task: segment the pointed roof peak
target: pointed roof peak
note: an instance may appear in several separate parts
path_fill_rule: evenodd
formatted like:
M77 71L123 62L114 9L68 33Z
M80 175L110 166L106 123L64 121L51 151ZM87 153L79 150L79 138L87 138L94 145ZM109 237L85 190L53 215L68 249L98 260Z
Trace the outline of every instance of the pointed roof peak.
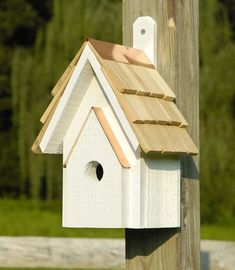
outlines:
M43 115L41 121L44 125L36 140L32 150L36 152L41 152L40 146L44 145L45 149L51 135L54 131L55 127L59 129L58 121L64 113L64 107L75 88L84 94L86 90L83 83L87 80L87 76L80 77L87 61L91 64L94 74L98 79L118 118L120 118L127 137L131 138L131 142L134 150L139 144L145 153L151 152L184 154L197 154L198 150L186 130L187 122L184 118L174 102L175 98L175 94L168 85L142 50L98 40L92 39L87 39L77 53L53 89L52 94L54 98ZM59 143L53 145L54 152L59 152L61 148L59 148L62 143L62 137L66 130L60 133ZM73 113L73 109L70 116L71 120ZM79 88L76 82L80 83ZM50 136L44 136L48 133Z
M106 41L102 41L90 38L88 38L87 41L93 51L96 55L96 57L98 53L98 57L104 60L110 60L126 64L132 64L146 67L151 68L155 68L155 67L146 55L142 50L122 45L111 43Z

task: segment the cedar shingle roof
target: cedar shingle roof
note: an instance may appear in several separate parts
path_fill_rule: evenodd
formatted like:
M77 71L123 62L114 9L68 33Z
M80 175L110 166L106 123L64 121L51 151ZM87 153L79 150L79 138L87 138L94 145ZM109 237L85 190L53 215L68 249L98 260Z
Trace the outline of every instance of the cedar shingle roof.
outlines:
M175 96L173 92L163 79L142 50L135 49L106 42L88 39L83 45L69 65L53 89L52 94L54 97L46 110L40 120L44 125L35 142L32 147L32 151L40 152L39 145L57 105L80 57L86 44L88 44L97 58L101 65L103 73L110 84L139 142L142 149L145 153L151 152L172 153L184 153L193 155L198 153L196 146L187 132L186 128L188 124L177 107L174 102Z

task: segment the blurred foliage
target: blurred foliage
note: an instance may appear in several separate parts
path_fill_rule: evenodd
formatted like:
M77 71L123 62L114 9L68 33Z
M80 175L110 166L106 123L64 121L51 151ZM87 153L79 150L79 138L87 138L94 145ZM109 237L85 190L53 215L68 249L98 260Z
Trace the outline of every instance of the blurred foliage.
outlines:
M214 240L231 241L235 241L235 228L234 224L227 225L207 224L203 224L201 227L201 239Z
M84 40L89 37L121 43L121 0L69 0L40 1L36 0L0 0L0 141L1 149L0 172L0 195L23 196L50 201L61 197L61 161L59 156L40 156L31 153L30 148L40 128L39 119L51 99L50 91ZM233 138L235 127L235 47L234 41L235 33L235 2L231 0L200 0L200 126L201 148L201 203L202 223L230 223L234 221L235 213L235 184L233 179L235 175L235 144Z
M10 47L19 45L28 46L33 46L35 39L37 29L43 24L45 20L50 18L51 12L51 7L52 1L22 0L0 0L0 22L1 20L0 29L1 33L0 38L0 42Z
M20 47L27 47L31 48L34 44L38 29L42 27L51 16L52 7L51 9L52 1L22 0L1 0L0 3L0 144L1 148L0 171L0 195L9 194L12 196L17 196L20 194L19 185L19 177L20 170L19 166L17 125L13 126L12 89L11 85L12 63L12 59L16 49Z
M205 1L200 1L200 64L200 132L201 154L200 170L201 174L201 216L202 222L213 223L213 222L226 223L230 223L235 221L235 184L234 180L235 174L235 142L233 138L235 130L235 45L232 41L232 30L230 27L228 17L224 6L223 6L215 0L209 0ZM228 7L229 9L235 7L235 3Z
M71 1L68 6L68 1L64 0L54 1L52 9L53 14L53 18L48 24L46 28L40 28L37 33L35 44L32 50L18 48L15 50L12 65L12 93L14 121L17 132L19 161L20 193L28 195L36 199L41 198L50 200L60 197L61 193L61 177L62 167L60 157L53 156L43 157L33 154L30 150L32 144L39 130L39 119L51 99L50 91L57 80L86 38L90 36L99 39L107 39L114 42L121 42L121 2L108 0L102 1L82 0Z
M220 6L221 8L224 12L224 14L229 21L230 27L231 27L233 40L235 40L235 1L233 0L219 0Z

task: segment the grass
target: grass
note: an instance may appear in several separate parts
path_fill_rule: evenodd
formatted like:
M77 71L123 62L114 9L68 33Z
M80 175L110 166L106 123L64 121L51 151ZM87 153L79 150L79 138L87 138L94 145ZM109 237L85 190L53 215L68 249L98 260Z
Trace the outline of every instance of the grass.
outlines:
M124 238L124 230L120 229L76 229L62 228L61 219L61 208L60 204L54 202L49 204L44 202L40 202L40 203L29 200L20 200L0 199L0 235L9 236L39 236L62 237L85 237L108 238Z
M235 223L232 227L232 225L228 226L220 225L206 225L206 224L201 226L201 239L218 240L231 241L235 241Z
M61 205L57 202L45 203L47 202L38 202L30 200L22 200L0 199L0 235L9 236L38 236L61 237L85 237L108 238L124 238L124 230L120 229L74 229L62 228L61 221ZM231 226L209 225L201 225L201 238L203 239L220 240L235 241L235 225Z

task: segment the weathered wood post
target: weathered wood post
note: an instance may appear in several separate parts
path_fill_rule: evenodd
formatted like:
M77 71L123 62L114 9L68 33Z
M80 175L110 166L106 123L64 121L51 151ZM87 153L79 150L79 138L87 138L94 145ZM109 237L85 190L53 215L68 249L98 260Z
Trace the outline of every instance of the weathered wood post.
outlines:
M123 41L124 45L132 46L133 26L133 22L140 16L151 16L157 23L157 68L173 90L175 89L177 104L189 124L188 130L195 142L199 145L199 109L198 98L199 94L198 49L198 0L192 0L188 1L184 0L179 1L173 0L164 1L160 0L123 0ZM182 158L181 204L181 227L177 229L126 229L126 265L128 270L132 270L142 269L149 270L153 269L166 270L198 270L200 267L200 214L199 189L198 156Z

